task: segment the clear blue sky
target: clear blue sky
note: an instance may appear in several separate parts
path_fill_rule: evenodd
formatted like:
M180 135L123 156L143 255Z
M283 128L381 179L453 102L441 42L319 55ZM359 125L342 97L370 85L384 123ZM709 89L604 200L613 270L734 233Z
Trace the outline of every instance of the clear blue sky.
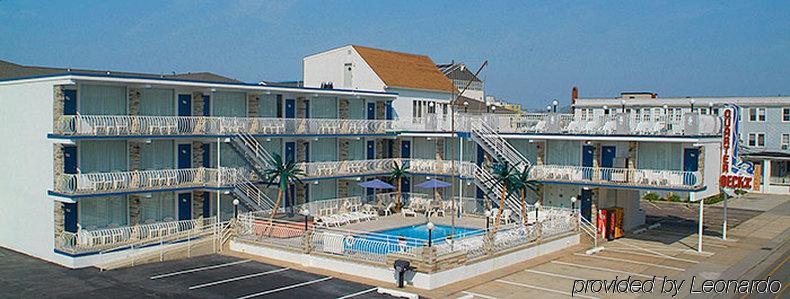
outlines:
M347 44L356 44L429 55L435 62L462 61L475 68L486 58L491 64L482 72L489 94L523 103L528 107L542 107L554 97L568 103L572 85L579 86L582 96L613 96L623 90L655 91L662 95L765 95L790 94L790 1L709 1L632 1L599 3L551 1L533 3L493 1L483 3L456 1L309 1L303 2L215 1L56 1L0 0L0 59L24 64L162 73L166 72L211 71L249 82L264 80L300 80L302 75L301 59L306 55Z

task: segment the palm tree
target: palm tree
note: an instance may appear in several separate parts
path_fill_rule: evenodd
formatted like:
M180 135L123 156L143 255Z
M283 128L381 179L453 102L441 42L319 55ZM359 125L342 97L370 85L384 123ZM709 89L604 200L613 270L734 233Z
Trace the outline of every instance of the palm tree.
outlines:
M409 165L405 164L399 165L398 161L393 161L393 164L390 169L389 176L390 179L396 182L397 189L396 190L396 209L401 209L402 179L412 174L408 171Z
M497 163L492 166L493 179L491 177L491 181L496 184L502 184L504 187L500 196L499 208L497 214L495 218L494 227L494 231L495 233L500 222L501 216L503 212L506 197L514 191L511 186L511 182L513 179L514 173L517 171L515 167L510 165L508 162L500 162L502 163Z
M302 183L301 177L306 176L303 170L297 167L295 161L284 161L280 155L275 153L272 156L270 167L263 171L264 177L268 185L278 185L278 195L273 209L271 214L271 218L275 217L284 193L291 184Z
M534 192L538 192L538 184L536 180L531 179L529 173L531 169L531 165L530 167L524 168L522 171L516 170L514 174L512 175L510 183L513 190L520 192L521 198L521 218L523 223L526 223L526 194L528 189Z

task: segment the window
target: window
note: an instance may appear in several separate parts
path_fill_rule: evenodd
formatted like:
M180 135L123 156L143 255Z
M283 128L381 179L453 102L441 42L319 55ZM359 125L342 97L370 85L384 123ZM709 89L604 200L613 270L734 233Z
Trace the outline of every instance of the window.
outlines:
M748 145L754 147L764 147L765 145L765 134L763 133L749 133L748 136Z
M766 119L766 109L764 108L749 108L749 121L752 122L764 122Z
M782 150L786 150L790 149L790 134L782 134L781 137L781 148Z
M790 122L790 108L783 108L782 111L782 121L785 122Z

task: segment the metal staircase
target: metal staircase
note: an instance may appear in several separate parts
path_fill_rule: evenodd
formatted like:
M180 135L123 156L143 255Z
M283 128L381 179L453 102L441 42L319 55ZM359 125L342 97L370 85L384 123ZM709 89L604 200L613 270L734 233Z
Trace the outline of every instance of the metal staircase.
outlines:
M484 122L480 120L475 120L471 122L471 138L500 163L506 162L522 172L532 164L510 144L495 131ZM494 175L489 171L483 167L475 166L475 184L497 205L505 186L493 182ZM515 212L521 210L521 202L517 195L513 194L508 194L505 200L505 206ZM520 218L520 213L512 213L513 217Z
M244 158L258 178L264 178L264 172L271 165L273 158L257 140L253 136L248 133L238 133L231 140L231 147ZM274 201L265 194L254 182L249 179L250 175L239 173L235 176L232 192L233 196L237 198L252 211L258 211L272 209L274 206Z

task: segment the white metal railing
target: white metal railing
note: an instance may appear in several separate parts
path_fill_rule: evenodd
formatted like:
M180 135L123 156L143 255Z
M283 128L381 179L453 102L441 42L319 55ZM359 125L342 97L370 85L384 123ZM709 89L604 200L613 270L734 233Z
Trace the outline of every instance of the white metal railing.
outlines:
M74 254L113 250L130 246L136 244L150 242L159 242L166 241L177 235L192 234L211 226L217 221L215 217L189 220L161 222L131 226L90 230L79 228L76 233L66 232L61 233L56 243L57 248L63 251Z
M684 189L695 189L703 186L702 175L700 172L669 170L637 169L619 168L591 167L575 166L553 165L534 165L530 171L530 177L535 180L543 181L590 183L624 186L631 186L654 187Z
M297 163L297 167L303 170L307 176L311 178L362 175L386 173L390 171L395 163L409 166L409 171L413 173L420 173L450 175L452 174L452 161L442 160L416 159L386 158L388 159L362 160L351 160L319 162L305 162ZM473 163L455 161L456 172L462 177L472 177L473 167Z
M605 135L617 134L622 135L719 135L721 128L718 117L712 115L684 114L641 114L637 113L589 114L533 113L513 114L496 114L490 113L476 114L456 113L455 131L472 131L474 122L482 122L498 133L559 133ZM395 123L396 127L403 130L428 131L451 131L451 122L447 118L436 115L428 115L418 118L414 118L410 124ZM693 117L693 121L688 121L686 117Z
M771 176L769 182L771 183L769 184L784 185L790 185L790 176Z
M493 201L499 202L503 193L505 194L505 203L506 207L514 211L520 211L521 207L521 203L514 194L510 194L505 191L505 187L495 182L494 175L488 171L485 167L480 167L475 164L475 182L477 186L481 188L488 197ZM517 217L521 217L519 213Z
M215 135L244 133L255 134L379 134L392 130L392 120L342 119L297 119L249 117L182 116L144 116L122 115L65 115L60 118L56 124L56 133L68 135L104 136L147 135Z
M511 165L523 169L527 168L531 163L506 140L490 127L483 122L473 122L471 131L473 137L481 146L492 154L498 155L505 159Z
M68 194L83 194L130 191L139 191L181 187L218 187L218 170L214 168L204 168L149 170L98 173L60 174L56 180L55 191ZM222 168L224 183L233 183L233 178L243 173L248 173L244 169L230 168Z

